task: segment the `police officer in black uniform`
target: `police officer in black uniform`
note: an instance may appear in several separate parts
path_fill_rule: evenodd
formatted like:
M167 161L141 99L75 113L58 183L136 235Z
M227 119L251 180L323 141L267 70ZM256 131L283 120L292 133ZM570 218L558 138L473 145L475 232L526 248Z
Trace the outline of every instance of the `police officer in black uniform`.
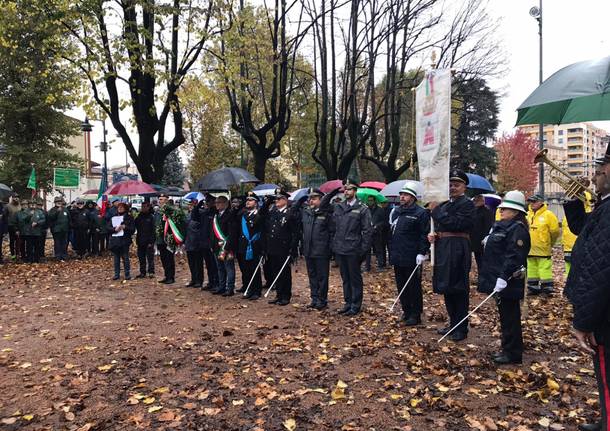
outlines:
M473 225L474 213L474 206L471 200L466 197L465 193L469 180L465 173L459 170L453 170L450 174L450 199L440 204L434 202L430 203L431 214L435 228L435 235L429 235L429 241L435 244L433 283L433 292L444 295L445 303L449 318L449 325L437 331L442 336L467 315L469 306L469 274L471 267L471 251L469 233ZM468 329L467 319L449 336L452 341L461 341L467 337Z
M525 197L520 191L509 191L499 206L501 220L495 223L485 242L482 266L479 275L478 291L485 293L497 292L496 298L500 319L502 337L501 341L502 351L493 356L493 360L498 364L521 363L523 350L520 302L524 296L524 281L525 273L520 274L518 269L527 267L527 258L530 248L530 240Z
M427 237L430 230L430 217L428 211L416 204L418 195L421 195L420 184L413 181L408 181L399 193L400 205L391 212L389 218L391 230L390 262L394 267L398 293L402 290L416 267L420 267L411 279L400 297L401 304L403 311L403 323L407 326L413 326L421 323L421 314L423 310L423 299L421 283L421 266L424 261L430 247Z
M284 265L289 256L295 263L298 256L299 225L298 218L298 210L296 206L289 208L288 203L289 194L280 189L275 189L275 204L269 211L265 218L264 236L265 254L269 264L270 284L277 277L275 285L277 297L268 303L284 306L289 304L292 292L292 286L291 269L289 264Z
M356 198L357 184L348 181L344 186L345 201L337 204L334 210L333 219L335 226L335 231L332 246L336 261L339 267L343 284L343 290L345 305L338 313L350 316L358 314L361 309L363 297L363 284L360 266L364 260L371 246L373 231L371 217L368 207L359 202Z
M334 233L334 225L332 215L333 209L331 205L332 198L338 193L338 189L326 195L319 190L311 188L308 195L308 207L304 208L301 215L302 247L308 273L311 297L311 302L307 307L319 310L325 309L327 305L331 251L331 239Z
M262 242L261 237L264 224L264 211L258 209L258 196L253 192L248 192L245 203L245 207L242 211L238 219L238 228L240 233L238 243L238 257L242 274L242 282L245 290L254 274L254 278L247 294L246 298L252 300L260 299L262 288L261 269L256 269L263 252Z

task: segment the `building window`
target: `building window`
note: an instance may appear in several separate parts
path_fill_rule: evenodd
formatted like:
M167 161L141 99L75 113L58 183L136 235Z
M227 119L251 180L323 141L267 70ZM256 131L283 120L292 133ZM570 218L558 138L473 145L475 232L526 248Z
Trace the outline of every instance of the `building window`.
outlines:
M563 144L563 138L559 138L558 141L559 144Z
M583 129L581 128L570 128L572 129L568 129L568 133L582 133Z
M564 130L559 130L558 133L558 135L561 135L559 136L563 135Z

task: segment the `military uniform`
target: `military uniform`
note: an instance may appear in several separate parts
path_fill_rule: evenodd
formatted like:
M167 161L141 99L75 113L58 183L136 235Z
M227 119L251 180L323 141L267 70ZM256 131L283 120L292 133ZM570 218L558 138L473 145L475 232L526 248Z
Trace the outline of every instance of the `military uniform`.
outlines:
M60 260L64 260L68 258L67 252L68 238L70 227L70 217L68 211L65 207L55 206L48 211L48 222L54 241L54 256ZM56 198L55 203L63 202L61 198Z
M284 265L289 256L296 260L298 254L299 226L297 213L294 208L289 208L287 205L281 209L276 206L270 209L266 215L263 235L265 254L269 263L269 273L270 279L266 282L271 283L278 277L275 284L276 292L276 299L269 302L285 305L290 302L292 291L292 284L291 269L288 264ZM288 199L288 194L282 191L276 191L276 198Z
M355 198L353 200L339 203L335 206L333 214L333 222L335 226L335 231L332 246L336 261L339 266L342 280L345 305L340 312L349 315L354 315L361 311L363 296L363 281L360 266L371 246L372 238L372 223L369 209ZM345 187L355 187L355 185L347 183Z
M331 255L331 240L335 230L332 215L332 208L330 203L337 190L324 196L319 208L307 207L303 209L301 216L302 246L307 268L310 288L311 300L310 307L321 310L327 306L330 261ZM311 189L309 195L323 196L322 192L317 189Z
M463 318L467 315L469 306L469 274L471 267L471 251L469 233L473 225L474 215L474 205L470 199L463 195L439 204L431 213L435 228L435 247L433 281L433 292L443 295L450 322L449 327L453 327ZM456 341L463 339L468 335L468 321L466 320L454 332L451 338ZM451 181L459 180L468 184L467 176L463 173L458 171L451 174ZM440 333L446 332L450 328L443 328Z
M73 246L76 253L81 258L86 254L89 235L89 231L91 227L91 220L89 216L89 211L85 208L73 207L70 212L71 223L71 227L73 231L74 238L73 239ZM77 200L77 205L84 202Z
M260 298L262 290L262 285L261 270L256 270L263 252L261 237L264 221L263 215L261 210L255 209L249 210L244 207L238 219L239 231L240 233L238 242L237 255L242 274L242 282L244 290L253 277L252 283L248 292L247 298L255 300ZM257 199L255 193L249 192L247 199Z

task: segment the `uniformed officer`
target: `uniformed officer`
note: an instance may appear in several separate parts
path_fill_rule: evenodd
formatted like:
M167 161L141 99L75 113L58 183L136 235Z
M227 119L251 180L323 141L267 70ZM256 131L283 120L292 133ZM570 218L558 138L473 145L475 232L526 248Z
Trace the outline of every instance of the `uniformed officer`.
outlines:
M498 364L521 363L523 350L520 302L524 296L524 276L519 275L519 269L527 266L527 257L530 247L530 239L526 216L526 207L525 196L520 191L508 191L499 207L501 220L495 223L485 243L482 268L479 276L478 291L489 294L494 291L498 292L496 298L500 318L502 350L493 356L493 360Z
M158 250L160 254L161 263L164 270L164 278L159 282L165 284L173 284L175 281L175 263L174 250L169 249L163 234L163 224L164 224L162 211L164 211L169 204L169 197L165 194L160 194L158 201L159 205L159 211L156 211L154 215L155 223L155 229L157 233L155 241Z
M345 201L337 204L334 209L333 218L335 229L335 233L332 243L332 249L339 267L343 284L343 290L345 305L338 313L350 316L358 314L361 309L363 297L363 284L360 266L371 246L372 238L372 223L369 209L356 199L357 184L347 181L344 186Z
M288 208L288 202L289 194L280 189L275 189L275 204L269 211L265 218L264 235L265 254L269 264L270 284L277 277L275 285L277 297L268 303L284 306L289 304L292 292L292 286L291 269L289 264L284 265L289 256L295 263L298 256L299 225L297 212L292 208Z
M327 303L329 279L329 272L331 253L331 239L334 233L334 225L332 221L332 212L331 201L334 195L338 193L338 189L326 195L318 189L310 188L308 196L308 206L302 211L302 238L303 254L305 258L309 281L311 298L311 302L307 307L321 310L327 307Z
M54 255L59 260L66 260L68 257L67 251L68 241L68 236L70 228L70 219L69 214L65 207L65 203L62 197L56 197L54 200L54 206L48 213L48 219L54 242Z
M473 224L474 214L474 204L465 195L468 182L468 178L465 173L459 170L453 170L450 174L449 200L439 204L435 202L430 202L431 215L435 225L435 234L428 236L430 242L435 244L433 283L433 292L444 295L445 303L449 318L449 325L437 331L442 336L467 315L469 304L469 274L471 267L471 252L469 234ZM461 341L467 337L468 329L467 319L449 336L452 341Z
M253 280L246 298L252 300L260 299L262 288L261 269L256 269L263 251L261 240L261 233L264 222L263 214L258 210L258 196L253 192L248 192L245 203L245 207L240 214L238 224L239 222L238 260L242 274L242 282L245 290L253 277Z
M390 262L394 267L398 292L400 292L417 265L421 265L424 261L430 247L427 237L430 230L430 217L428 212L416 203L418 195L422 196L421 184L413 181L407 181L399 193L400 205L391 211L389 219L391 231ZM401 296L400 300L403 311L403 321L406 326L412 326L421 323L421 315L423 308L423 301L421 283L421 267L411 279Z

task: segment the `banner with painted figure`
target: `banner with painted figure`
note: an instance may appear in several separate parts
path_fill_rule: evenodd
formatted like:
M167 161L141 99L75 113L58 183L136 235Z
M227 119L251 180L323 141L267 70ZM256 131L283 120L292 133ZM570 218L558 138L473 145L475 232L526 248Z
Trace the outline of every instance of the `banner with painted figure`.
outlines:
M437 69L426 72L424 79L416 89L416 146L420 178L424 188L424 201L429 202L434 201L441 202L449 199L449 172L450 166L451 128L451 71L447 69Z

